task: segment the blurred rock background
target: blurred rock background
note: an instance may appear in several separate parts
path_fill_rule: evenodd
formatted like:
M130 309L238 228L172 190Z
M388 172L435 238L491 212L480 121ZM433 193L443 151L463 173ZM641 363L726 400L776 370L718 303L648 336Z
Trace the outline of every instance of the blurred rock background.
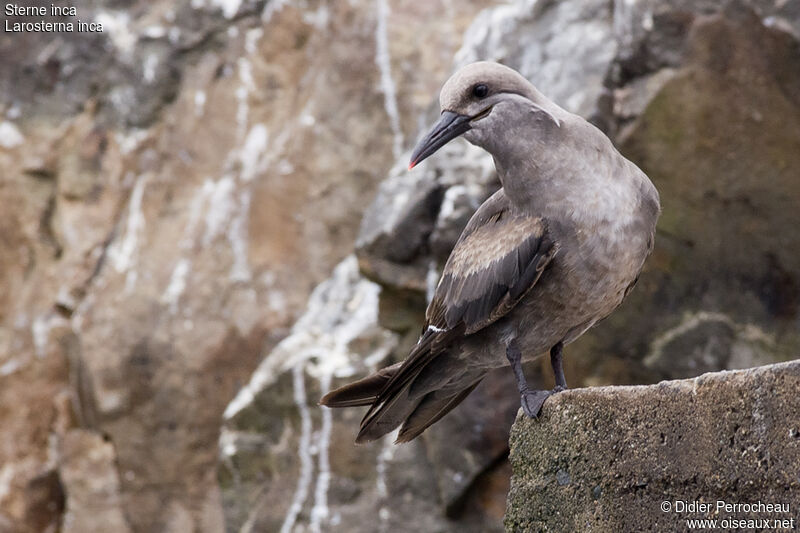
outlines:
M329 388L406 355L419 330L427 297L450 248L474 209L499 186L489 156L459 140L409 174L406 152L438 112L437 90L457 66L479 59L498 60L518 69L558 103L599 125L660 188L663 208L655 250L635 290L617 312L567 349L566 371L572 386L641 383L790 359L800 352L800 4L791 0L603 0L431 1L391 0L309 1L188 0L180 2L96 0L77 6L79 20L102 22L105 33L0 33L0 532L364 531L501 531L509 475L507 437L519 403L507 372L493 375L459 408L412 444L352 446L361 412L322 410L315 401Z

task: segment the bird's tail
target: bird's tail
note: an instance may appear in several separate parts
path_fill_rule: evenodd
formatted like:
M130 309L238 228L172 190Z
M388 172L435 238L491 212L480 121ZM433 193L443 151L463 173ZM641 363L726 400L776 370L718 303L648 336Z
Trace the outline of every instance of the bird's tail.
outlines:
M361 406L367 406L373 404L376 400L379 394L392 377L397 373L402 363L398 363L382 369L375 373L355 382L343 386L326 394L320 401L320 405L335 408Z
M374 374L330 392L320 400L320 404L331 407L371 406L362 421L356 442L360 443L374 441L402 425L396 442L407 442L415 438L459 404L477 385L483 376L475 376L463 385L442 383L448 374L430 363L434 356L431 352L429 339L424 336L408 360L383 369ZM436 375L436 379L430 379L427 370ZM418 379L421 386L424 382L423 390L416 386Z
M477 381L454 394L448 394L437 391L428 393L405 420L398 435L396 443L409 442L418 436L425 430L444 416L464 400L475 388L480 382L480 378Z

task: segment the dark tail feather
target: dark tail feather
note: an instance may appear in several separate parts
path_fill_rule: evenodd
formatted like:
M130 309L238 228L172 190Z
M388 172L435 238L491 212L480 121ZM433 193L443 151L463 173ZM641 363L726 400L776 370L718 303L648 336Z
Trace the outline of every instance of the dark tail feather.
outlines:
M429 393L425 396L417 407L405 421L399 433L396 443L403 443L408 442L419 436L424 430L439 420L464 400L477 386L481 379L466 388L455 394L443 397L439 391Z
M399 369L402 363L397 364L384 368L375 373L360 380L346 385L328 393L320 400L320 404L328 407L335 408L372 405L380 392Z
M389 398L376 410L369 413L362 422L360 430L356 438L355 442L359 444L376 440L387 434L402 424L421 402L421 399L411 400L408 395L408 385L403 390Z
M357 444L376 440L400 425L414 410L423 398L409 398L409 388L411 383L436 355L432 350L432 345L437 336L428 330L420 339L409 356L391 376L383 389L379 393L362 420L360 430L356 440Z
M332 407L344 407L366 405L371 405L362 420L356 443L362 443L376 440L407 421L424 400L425 394L410 395L411 384L433 360L442 356L442 350L437 345L446 345L449 338L463 334L463 328L442 331L433 329L427 329L405 361L386 368L371 376L328 393L319 403ZM443 407L440 414L435 412L425 419L426 423L415 436L461 401L474 387L471 387L448 400L452 405Z

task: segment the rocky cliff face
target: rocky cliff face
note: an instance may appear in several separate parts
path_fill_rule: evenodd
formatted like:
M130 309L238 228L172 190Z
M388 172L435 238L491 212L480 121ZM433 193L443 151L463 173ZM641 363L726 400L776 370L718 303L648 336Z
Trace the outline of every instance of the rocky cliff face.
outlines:
M650 173L661 190L665 212L655 254L632 297L617 313L568 349L568 375L575 384L636 383L695 375L705 370L746 367L791 357L798 352L797 309L778 302L797 301L799 267L768 236L760 238L744 230L765 223L774 228L775 239L791 239L779 218L792 210L737 212L736 221L724 217L735 197L742 201L778 194L800 200L790 167L774 159L767 143L776 148L785 162L794 157L797 135L782 136L781 118L798 111L798 80L794 78L797 42L792 34L799 19L782 4L647 2L614 4L611 10L606 2L519 3L484 11L467 31L455 65L479 59L499 59L519 69L562 105L594 121L616 139L622 150ZM497 501L506 490L505 434L518 404L509 372L491 376L465 403L412 444L394 451L388 443L353 449L346 437L355 435L358 416L345 412L310 412L312 435L324 436L325 452L312 445L312 465L302 455L279 467L257 464L264 456L285 459L283 442L250 425L254 419L274 425L280 417L265 407L282 390L279 383L255 379L239 399L248 401L244 410L228 418L224 431L223 491L234 502L253 501L267 488L278 486L288 468L311 473L313 483L297 484L301 507L262 507L248 516L258 524L332 523L345 530L362 530L362 516L377 516L380 530L423 530L490 531L499 529ZM395 347L381 364L368 347L351 346L349 358L378 366L402 358L416 338L426 298L451 247L473 210L498 187L489 156L465 143L455 143L408 175L402 157L379 187L375 201L366 210L355 249L360 273L382 287L371 320L394 335ZM355 453L364 463L358 468L331 465L328 458L350 457ZM333 385L352 378L353 363L333 373ZM331 350L317 350L307 364L312 368ZM754 240L748 249L732 244L747 235ZM319 393L303 385L310 405ZM289 443L302 442L303 432L296 430ZM680 124L670 137L661 132ZM328 492L310 492L310 485Z
M800 482L796 474L800 459L800 439L797 391L800 386L800 363L796 361L748 370L707 374L697 378L636 387L604 387L567 391L548 400L539 421L519 416L510 437L513 473L505 523L508 532L633 531L686 531L688 519L716 519L723 530L762 528L723 526L723 520L785 520L787 531L799 522ZM776 512L718 506L720 501L730 504L770 503L787 505ZM694 503L712 504L706 508L689 507Z
M196 2L94 2L78 7L78 18L104 23L104 34L1 34L0 203L0 426L0 531L223 531L224 519L217 479L218 442L222 412L268 350L283 338L305 305L310 292L352 249L363 210L398 153L418 129L416 119L445 75L465 27L484 2L428 3L421 13L414 2Z
M195 1L187 2L93 2L80 8L79 18L103 22L104 34L3 34L0 38L0 235L0 516L1 531L376 530L499 531L508 480L506 436L518 404L506 373L491 377L459 408L411 446L351 447L359 413L321 411L315 401L327 388L408 353L438 269L470 214L497 186L490 157L460 142L407 175L404 153L437 111L434 95L453 67L477 59L500 60L520 70L560 104L596 122L653 178L662 193L664 213L649 268L622 309L568 349L567 372L574 385L647 382L786 359L798 353L800 267L796 231L800 193L796 176L798 149L800 11L795 3L775 0L685 2L681 0L599 1L431 2L379 1Z

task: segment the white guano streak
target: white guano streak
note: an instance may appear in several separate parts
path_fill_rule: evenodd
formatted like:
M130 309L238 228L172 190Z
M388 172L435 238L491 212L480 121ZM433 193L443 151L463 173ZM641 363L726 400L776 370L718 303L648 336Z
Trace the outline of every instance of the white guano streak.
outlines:
M301 417L301 432L299 444L300 473L297 486L289 509L279 533L290 533L307 498L311 479L313 466L310 449L311 439L312 423L307 404L304 380L304 366L302 361L293 367L293 378L294 400Z
M201 90L196 90L194 96L195 114L199 117L204 114L205 105L207 98L207 96L205 92Z
M381 450L378 455L376 466L376 489L379 500L380 509L378 514L380 521L380 526L379 531L386 531L387 522L390 517L390 512L385 503L388 496L388 487L386 482L387 464L393 460L396 448L393 443L397 438L399 432L399 428L383 437Z
M317 442L318 458L318 473L315 491L314 505L311 511L309 528L314 533L321 533L322 522L329 517L329 509L327 503L327 497L331 476L329 458L329 451L332 423L331 409L321 408L322 421ZM332 378L332 372L327 372L319 377L320 391L327 393L330 389Z
M262 23L266 24L270 21L273 15L283 9L288 2L287 0L271 0L267 2L261 15Z
M226 19L232 19L238 12L241 4L241 0L191 0L191 7L195 9L200 9L208 7L213 7L218 8Z
M319 382L319 392L324 394L330 389L333 378L352 376L357 370L354 361L371 366L384 359L395 345L396 339L387 337L369 353L358 356L351 350L355 340L361 338L374 338L377 319L380 287L360 276L356 257L351 255L337 265L330 278L316 287L309 298L306 313L297 320L290 335L278 344L261 363L249 382L228 405L223 416L227 421L252 404L255 398L284 371L294 371L295 400L301 421L299 454L301 477L285 519L283 531L289 532L293 527L302 528L298 523L302 509L310 507L304 531L321 531L332 523L331 513L328 504L328 493L331 481L329 450L333 420L331 410L320 406L318 412L308 406L302 379L304 375ZM310 414L318 414L321 421L316 432ZM312 482L314 491L312 504L308 503Z
M390 126L393 133L393 154L396 159L401 156L404 139L400 125L395 85L391 71L391 58L388 39L387 22L390 11L387 0L376 0L377 21L375 33L376 47L375 61L380 73L380 86L384 96L385 109L390 121Z
M169 283L162 297L162 302L167 303L170 308L170 312L174 314L177 310L177 305L186 287L187 275L191 266L191 261L184 257L179 260L170 277Z
M223 235L228 222L234 215L238 206L237 205L235 195L235 179L230 175L225 175L217 181L207 181L204 185L204 190L207 190L207 207L205 217L205 226L206 230L203 237L203 245L207 246L219 235Z
M25 140L17 126L11 122L3 121L0 124L0 146L9 149L23 144Z
M249 189L242 192L239 196L239 207L234 218L230 223L227 234L228 240L230 244L233 256L233 263L228 277L233 281L238 282L246 282L250 280L252 276L248 261L249 249L248 233L247 228L248 224L251 199L251 193Z
M12 481L14 480L16 468L14 463L7 463L0 468L0 501L3 501L11 491L12 487Z
M243 137L248 125L249 103L249 95L255 88L255 84L252 75L252 67L250 61L245 57L238 59L238 66L239 78L241 83L235 92L238 103L236 116L237 128L237 134L239 138Z
M259 171L261 159L268 146L269 135L268 130L263 123L259 123L252 126L245 140L239 157L241 162L241 171L240 175L243 181L251 181Z
M38 316L33 321L31 325L31 331L36 355L39 359L46 355L46 349L50 331L52 327L52 321L50 316Z
M133 267L135 254L138 248L138 238L145 226L145 220L142 210L143 195L147 177L142 175L136 182L131 193L128 209L128 215L124 237L120 243L109 250L109 254L113 267L120 273L127 272L125 288L127 292L131 291L135 285L137 274Z
M234 17L237 13L241 4L241 0L213 0L212 3L217 6L221 9L225 18L230 19Z
M426 275L426 302L430 304L434 296L438 286L439 278L436 261L433 258L429 263Z
M95 16L95 21L99 23L103 26L103 33L108 36L111 42L123 55L128 56L132 53L138 41L138 35L130 28L130 18L128 14L122 11L98 11Z
M262 168L259 164L268 142L268 133L264 124L256 124L247 134L250 95L256 88L252 72L252 65L247 56L254 54L258 51L257 45L263 35L263 30L256 28L245 33L245 57L240 57L237 62L240 85L235 92L237 103L236 119L238 144L242 148L236 148L229 154L228 162L238 159L241 164L241 169L236 176L229 172L217 181L208 198L209 212L206 218L206 232L203 240L206 245L227 226L225 234L230 244L233 257L229 278L235 282L246 282L251 280L252 274L249 267L248 256L248 224L252 193L248 184ZM233 16L238 10L240 2L226 2L222 4L226 17ZM243 185L245 189L236 194L236 189ZM205 105L204 93L199 108Z
M155 81L156 77L156 70L158 66L159 60L158 56L155 54L148 54L143 62L142 68L142 72L143 78L146 84L151 84Z

